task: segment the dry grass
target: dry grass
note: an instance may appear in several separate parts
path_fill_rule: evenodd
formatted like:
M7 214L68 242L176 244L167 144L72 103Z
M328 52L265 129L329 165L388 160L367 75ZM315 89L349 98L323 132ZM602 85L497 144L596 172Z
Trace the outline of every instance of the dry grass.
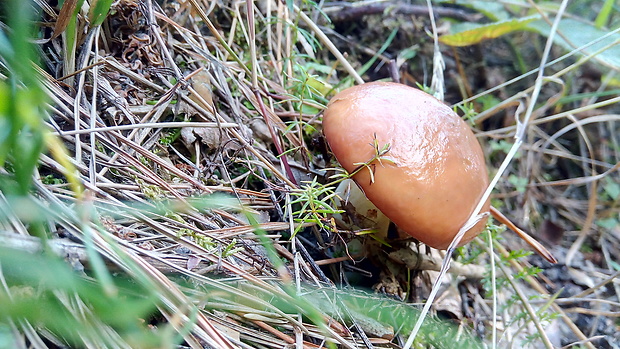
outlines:
M113 295L116 276L123 275L156 295L157 311L142 320L160 337L159 347L270 348L296 347L397 348L403 345L416 317L407 302L417 303L426 298L442 254L421 249L421 255L405 245L384 246L367 237L339 230L320 212L301 223L289 214L299 209L292 201L309 193L306 181L326 182L335 172L320 135L320 112L334 91L364 81L400 75L402 82L430 85L434 41L423 32L430 24L423 10L407 6L400 12L369 15L364 23L351 21L337 4L314 5L304 2L301 10L277 2L181 1L165 2L118 0L101 26L88 28L84 16L78 15L75 53L67 49L68 32L58 32L67 15L43 0L36 3L43 13L42 36L52 39L38 45L43 56L44 89L49 98L48 128L61 140L70 155L70 165L56 149L42 154L33 192L50 235L49 246ZM438 347L479 346L474 337L489 345L495 332L498 347L560 345L581 342L584 347L611 347L618 344L620 226L618 222L619 160L617 98L606 98L603 92L615 90L614 70L599 65L594 57L571 56L551 64L519 155L510 164L492 196L503 212L547 244L560 262L555 267L534 256L519 256L524 245L509 234L497 234L491 252L481 238L461 252L456 265L436 303L435 312L453 318L458 327L446 327L432 317L420 340ZM441 46L446 64L446 100L476 112L472 124L487 153L491 170L498 168L516 132L514 116L527 106L534 83L527 71L536 69L544 40L532 32L503 41L496 40L463 50ZM12 206L2 224L2 245L32 253L42 246L19 211L30 208ZM131 347L147 345L98 319L96 310L92 319L93 333L83 333L79 347ZM12 328L31 347L42 348L63 341L53 333L26 321L16 321ZM475 21L479 15L442 7L440 15ZM372 287L398 300L339 286L351 285ZM522 74L512 59L511 44L523 49ZM85 192L79 196L70 185L72 165ZM91 314L92 308L65 302L71 314ZM396 34L388 51L383 45L391 33ZM330 25L323 13L339 19ZM490 279L499 281L495 290L490 289ZM491 294L496 295L499 306L494 309ZM479 65L494 60L505 65ZM557 48L553 60L565 52ZM325 191L314 199L325 201Z

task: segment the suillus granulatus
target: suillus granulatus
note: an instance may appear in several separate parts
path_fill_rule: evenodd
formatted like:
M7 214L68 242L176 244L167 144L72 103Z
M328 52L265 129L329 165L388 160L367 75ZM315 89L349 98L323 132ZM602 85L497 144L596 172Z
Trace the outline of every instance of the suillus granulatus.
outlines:
M489 183L485 159L481 147L471 129L457 114L441 101L418 89L397 83L373 82L359 85L341 91L332 98L323 114L323 132L332 152L344 169L350 173L355 173L352 178L372 203L403 231L418 240L434 248L446 249L473 212L483 195ZM486 220L482 219L467 231L458 246L466 244L483 230ZM488 199L480 213L488 213L491 209Z

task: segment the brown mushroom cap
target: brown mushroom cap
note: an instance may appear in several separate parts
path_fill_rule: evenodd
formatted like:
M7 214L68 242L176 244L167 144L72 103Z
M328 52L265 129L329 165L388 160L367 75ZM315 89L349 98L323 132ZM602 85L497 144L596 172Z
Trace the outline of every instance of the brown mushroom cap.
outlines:
M488 185L488 174L482 149L468 125L445 104L428 94L417 89L397 83L372 82L345 89L332 98L324 112L323 131L333 153L343 167L350 173L377 154L373 145L375 137L380 148L389 143L391 149L383 156L393 161L374 162L371 166L374 172L374 183L367 168L359 172L353 178L372 202L401 229L427 245L440 249L445 249L472 213ZM484 227L487 220L482 220L466 233L459 245L465 244L474 238ZM482 212L490 210L488 200Z

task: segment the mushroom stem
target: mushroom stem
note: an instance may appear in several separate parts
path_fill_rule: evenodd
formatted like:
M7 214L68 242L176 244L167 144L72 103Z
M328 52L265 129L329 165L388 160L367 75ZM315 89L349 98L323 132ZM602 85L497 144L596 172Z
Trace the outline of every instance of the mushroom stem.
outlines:
M494 218L498 220L501 223L505 225L514 232L522 239L531 246L534 251L551 263L555 264L557 261L555 257L540 243L524 231L519 228L511 221L497 209L491 206L490 211Z
M386 238L389 223L389 219L371 202L367 199L362 191L352 179L346 179L340 183L336 190L340 198L339 202L340 208L345 210L349 218L344 218L339 214L334 216L337 221L353 230L359 229L366 230L366 229L375 230L381 238ZM551 263L557 263L557 260L543 245L517 226L508 218L497 209L491 206L490 212L496 220L505 225L527 243L531 246L534 251Z
M368 200L363 192L351 178L341 181L335 191L338 195L336 201L339 209L346 211L342 214L335 214L334 218L342 226L353 231L372 231L382 239L386 239L390 221L370 200Z

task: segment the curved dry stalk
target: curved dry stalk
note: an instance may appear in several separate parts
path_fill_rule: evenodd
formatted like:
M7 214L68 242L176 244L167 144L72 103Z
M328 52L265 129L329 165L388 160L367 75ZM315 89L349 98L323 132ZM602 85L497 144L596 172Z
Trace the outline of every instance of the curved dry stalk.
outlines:
M501 223L505 225L514 232L523 240L534 249L533 250L543 257L548 261L553 264L557 263L557 259L539 242L529 235L526 232L519 228L511 221L498 210L492 206L490 208L491 215Z

